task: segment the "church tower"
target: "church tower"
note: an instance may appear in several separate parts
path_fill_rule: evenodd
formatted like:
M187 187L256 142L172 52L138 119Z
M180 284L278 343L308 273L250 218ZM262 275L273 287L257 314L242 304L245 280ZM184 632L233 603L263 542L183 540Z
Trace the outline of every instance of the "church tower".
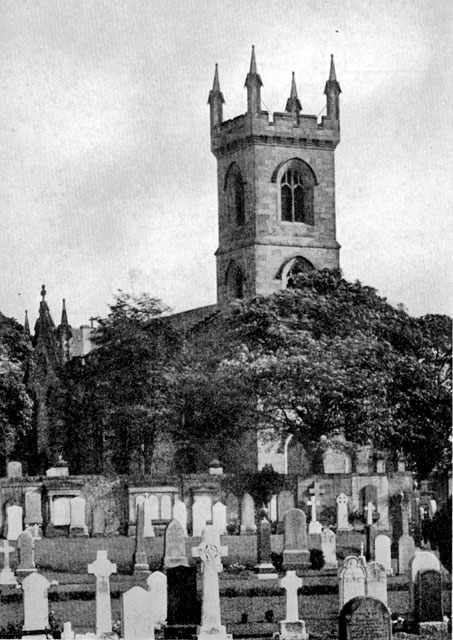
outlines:
M329 80L325 84L326 114L319 124L316 116L303 114L293 73L289 96L285 111L274 113L271 120L268 112L261 109L261 88L263 84L258 70L253 47L250 68L245 81L247 93L247 112L231 120L223 121L224 98L220 88L218 69L216 65L213 87L209 95L211 131L211 149L217 160L219 221L219 247L217 251L217 297L220 304L236 298L250 298L258 294L268 295L291 284L292 276L298 271L306 269L339 268L339 247L336 240L334 151L340 140L339 109L340 86L336 78L332 56Z

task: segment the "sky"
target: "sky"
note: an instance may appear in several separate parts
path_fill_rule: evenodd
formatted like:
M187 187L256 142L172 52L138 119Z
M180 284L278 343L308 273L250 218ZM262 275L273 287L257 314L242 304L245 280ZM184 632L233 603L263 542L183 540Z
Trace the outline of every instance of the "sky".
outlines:
M341 142L336 151L337 238L342 246L340 261L345 277L374 287L393 304L403 303L410 314L453 313L452 282L452 94L452 59L453 3L442 0L183 0L3 0L0 7L0 311L21 321L27 308L33 324L38 312L41 284L47 285L47 301L57 323L65 297L71 325L86 324L91 316L105 316L118 288L137 295L147 291L177 311L215 303L215 251L217 247L217 203L216 160L210 152L208 93L211 88L215 63L219 64L220 84L225 98L224 119L232 118L246 111L245 79L254 43L265 108L271 112L284 110L294 70L304 113L321 115L326 102L323 92L332 52L341 88Z

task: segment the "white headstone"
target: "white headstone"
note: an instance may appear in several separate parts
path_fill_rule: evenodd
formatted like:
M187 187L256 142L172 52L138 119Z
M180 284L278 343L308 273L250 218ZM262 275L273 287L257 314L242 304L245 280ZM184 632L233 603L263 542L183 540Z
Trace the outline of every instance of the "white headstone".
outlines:
M81 496L76 496L70 500L70 533L76 533L87 536L88 534L88 529L86 523L86 500Z
M347 563L340 572L339 577L339 583L340 611L348 601L356 597L365 596L365 571L363 567L359 562L358 558L349 557Z
M160 518L163 520L172 520L172 500L171 495L165 494L161 496L160 507Z
M69 525L71 520L70 499L69 497L55 497L53 500L53 515L52 524L55 526L64 526Z
M192 507L192 534L195 538L201 536L204 529L207 523L211 518L211 498L208 496L196 496L195 501Z
M181 525L184 531L184 535L187 536L187 508L184 502L176 498L173 507L173 519L178 521Z
M320 504L317 499L315 495L312 495L311 499L307 503L311 508L311 520L309 524L308 533L311 534L320 534L322 531L322 527L321 523L317 521L317 516L316 509Z
M429 551L417 550L416 548L415 554L411 560L409 564L409 575L412 582L415 582L418 571L422 571L433 570L440 571L440 564L439 560L435 554Z
M338 495L336 499L337 509L337 530L348 530L352 528L348 520L348 507L349 497L343 493Z
M15 541L23 531L23 525L22 527L23 517L23 511L22 507L15 505L7 507L6 511L7 525L7 539L11 541Z
M75 636L74 631L73 633L71 622L69 621L64 623L63 627L63 631L61 635L61 640L74 640Z
M154 529L152 522L153 516L155 513L155 508L153 505L157 500L157 509L158 507L158 500L156 496L152 495L144 500L144 524L143 537L146 538L155 537Z
M220 502L216 502L212 509L213 525L217 530L220 536L226 533L227 520L226 513L226 506Z
M152 606L152 617L154 622L154 626L160 626L165 624L167 617L167 576L159 571L155 571L146 579L147 589L151 596Z
M14 574L10 567L9 555L15 551L14 546L10 546L7 540L3 540L3 545L0 549L0 553L4 554L4 565L0 573L0 585L14 585L18 584Z
M154 640L154 623L152 607L152 598L151 594L140 586L134 586L122 594L122 627L124 640Z
M255 519L255 505L252 496L247 493L243 495L241 506L241 521L240 530L241 534L246 533L255 533L257 529Z
M336 555L336 534L331 530L325 527L321 534L321 549L324 555L325 567L326 569L338 567L338 561Z
M387 573L383 566L376 562L372 562L367 565L365 570L366 574L366 595L380 600L387 605Z
M25 524L29 524L31 525L38 524L42 524L43 520L42 513L42 502L41 489L31 489L25 491Z
M109 578L112 573L116 573L116 564L110 562L107 558L107 551L100 549L97 553L97 557L94 563L88 565L88 573L96 575L96 634L99 638L103 633L112 633L112 618L111 613L110 590Z
M43 631L49 627L48 596L48 590L50 586L50 582L43 576L37 573L33 573L26 576L22 582L24 615L24 620L23 631Z
M388 575L392 575L391 554L391 541L389 537L383 534L379 534L375 539L375 561L380 564L383 565Z
M204 530L202 540L198 547L192 549L192 556L201 558L203 565L203 591L201 625L198 629L197 636L198 640L227 640L226 628L221 623L219 588L218 572L221 570L221 557L227 555L227 547L220 546L220 538L218 532L212 525L208 525Z
M373 523L373 513L376 509L372 502L368 502L366 507L363 509L366 511L367 519L367 525L372 525Z
M160 507L158 495L152 494L148 495L146 499L149 504L149 515L152 520L156 520L160 519Z

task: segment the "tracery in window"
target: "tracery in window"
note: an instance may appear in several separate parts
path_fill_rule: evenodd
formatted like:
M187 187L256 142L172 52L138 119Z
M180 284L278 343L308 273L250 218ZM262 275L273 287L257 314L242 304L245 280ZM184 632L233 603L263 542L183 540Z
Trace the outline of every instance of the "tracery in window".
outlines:
M280 190L280 198L281 220L284 222L294 222L303 223L314 226L314 187L316 183L313 172L305 163L297 159L293 159L284 165L280 174L279 186Z

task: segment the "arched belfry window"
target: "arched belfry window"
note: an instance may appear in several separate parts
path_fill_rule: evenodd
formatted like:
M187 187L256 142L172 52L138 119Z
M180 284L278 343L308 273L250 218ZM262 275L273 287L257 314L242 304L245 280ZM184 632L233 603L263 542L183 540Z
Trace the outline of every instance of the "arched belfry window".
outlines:
M225 189L227 193L227 202L231 221L232 219L239 226L245 225L245 206L244 181L240 169L236 163L232 163L227 170L225 182Z
M225 282L227 290L227 295L228 299L244 299L244 275L242 269L234 262L230 262L226 271L225 278Z
M302 223L313 226L315 218L314 213L314 188L317 183L316 178L311 168L306 163L299 159L295 158L284 163L278 167L274 173L272 180L277 182L279 190L280 217L283 222L291 222Z
M305 258L301 256L296 256L283 265L280 269L276 277L282 280L282 289L290 288L288 289L295 288L296 278L299 274L314 270L313 264Z

